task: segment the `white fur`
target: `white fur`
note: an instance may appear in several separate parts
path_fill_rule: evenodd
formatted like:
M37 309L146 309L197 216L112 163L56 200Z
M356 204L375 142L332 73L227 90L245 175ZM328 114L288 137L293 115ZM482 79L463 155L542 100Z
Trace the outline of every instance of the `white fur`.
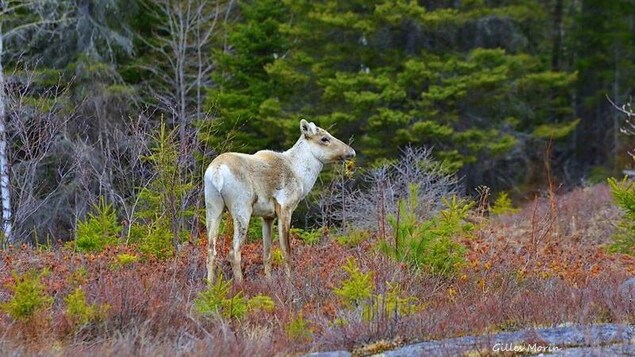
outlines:
M206 219L209 243L208 265L208 281L213 281L216 255L216 242L223 209L227 207L232 216L234 228L233 244L230 256L235 281L241 282L242 278L240 247L246 236L251 216L263 217L263 246L265 273L269 277L271 273L271 247L272 225L274 218L278 218L279 237L286 273L290 276L290 255L289 232L291 216L300 201L307 196L314 185L320 172L325 164L355 156L355 151L345 144L314 124L301 120L300 124L301 136L293 147L282 153L264 150L251 155L236 153L228 153L220 155L209 165L204 176L206 212Z

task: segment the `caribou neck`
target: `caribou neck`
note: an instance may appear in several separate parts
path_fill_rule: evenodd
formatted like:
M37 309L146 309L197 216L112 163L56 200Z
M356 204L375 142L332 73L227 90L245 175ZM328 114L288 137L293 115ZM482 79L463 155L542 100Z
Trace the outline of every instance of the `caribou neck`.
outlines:
M311 152L308 144L301 136L295 145L283 153L290 161L292 169L301 180L303 189L302 198L304 198L310 191L316 182L317 178L323 167L323 163L314 156Z

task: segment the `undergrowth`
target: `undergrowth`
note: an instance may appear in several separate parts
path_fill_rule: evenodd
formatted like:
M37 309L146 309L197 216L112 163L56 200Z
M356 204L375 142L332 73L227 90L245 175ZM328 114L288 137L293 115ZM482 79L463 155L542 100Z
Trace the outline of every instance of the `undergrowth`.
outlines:
M635 182L626 178L620 181L610 177L607 181L610 188L615 202L624 213L624 216L618 224L618 228L613 237L613 243L609 245L608 250L612 252L635 255Z
M93 207L94 212L88 214L86 218L77 222L77 236L74 243L77 250L84 252L99 252L108 246L117 244L118 240L123 228L118 222L118 218L115 210L111 204L107 203L103 197L102 197L97 205Z
M454 196L450 199L443 199L445 207L436 216L431 219L420 222L416 213L418 205L417 186L413 184L410 189L411 193L407 199L400 200L397 213L388 217L388 223L392 230L394 238L393 242L384 241L380 243L380 250L391 257L399 261L404 262L415 268L446 276L453 276L457 274L465 263L464 256L466 249L457 239L462 235L468 234L474 228L472 224L465 222L465 218L473 203L461 200Z
M27 355L49 355L53 345L58 354L78 356L97 355L174 355L211 356L244 355L299 355L307 352L333 350L380 351L417 338L436 339L539 326L635 321L635 303L621 292L623 283L635 273L635 257L605 250L619 217L608 186L602 185L532 202L513 215L495 215L475 226L465 221L468 203L448 198L444 208L427 220L411 220L408 200L400 202L398 226L396 214L387 236L363 230L348 237L326 235L312 246L297 238L291 241L293 274L290 278L275 264L271 280L264 277L261 240L245 243L242 250L245 280L241 285L222 279L233 275L228 260L219 258L219 278L211 285L205 283L207 246L204 234L164 259L142 251L141 243L106 245L102 251L81 252L71 246L55 246L46 250L22 245L0 251L0 347ZM231 247L231 236L226 234L218 239L218 257L226 257ZM462 247L448 249L443 240ZM399 234L399 248L390 233ZM388 252L377 247L390 243ZM427 249L417 250L419 243Z

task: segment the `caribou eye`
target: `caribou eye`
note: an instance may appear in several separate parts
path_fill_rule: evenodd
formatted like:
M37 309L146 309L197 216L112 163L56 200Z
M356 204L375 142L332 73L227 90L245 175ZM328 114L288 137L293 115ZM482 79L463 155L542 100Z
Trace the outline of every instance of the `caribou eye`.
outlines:
M321 140L323 143L327 143L331 141L330 140L328 137L322 137Z

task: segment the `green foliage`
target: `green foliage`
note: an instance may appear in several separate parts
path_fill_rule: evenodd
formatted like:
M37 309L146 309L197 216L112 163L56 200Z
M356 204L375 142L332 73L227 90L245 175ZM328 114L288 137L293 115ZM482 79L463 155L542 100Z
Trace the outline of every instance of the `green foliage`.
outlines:
M624 213L624 216L618 225L617 230L613 238L614 242L607 249L612 252L635 255L635 183L627 178L620 181L610 177L607 181L612 193L614 201L621 209Z
M77 227L75 245L76 249L83 252L100 252L107 246L117 244L119 236L123 228L119 223L117 215L111 203L107 204L104 198L102 197L99 204L94 206L95 213L89 213L86 218L78 222Z
M248 308L248 304L241 291L233 295L231 293L232 282L223 280L221 276L218 276L215 284L202 291L194 301L194 308L197 313L204 316L221 316L227 318L232 318L241 319L246 315Z
M79 286L75 291L66 297L65 301L67 305L66 312L67 317L74 325L83 325L94 322L97 322L103 319L108 308L108 305L87 304L85 293Z
M170 223L166 218L160 217L155 220L146 230L147 233L143 236L139 245L139 249L147 256L154 257L158 259L166 259L173 256L175 252L174 247L172 243L173 235L170 225Z
M558 139L563 138L567 136L574 131L580 120L578 119L568 122L564 123L546 124L542 124L536 127L533 133L534 136L539 138L546 139L551 139L549 138Z
M246 240L249 242L259 242L262 238L262 220L255 217L252 217L250 220L247 232L247 236ZM233 236L233 225L231 216L229 212L225 211L222 216L221 223L219 229L219 234ZM275 222L272 228L274 234L274 238L276 237L275 232Z
M273 312L274 308L275 308L275 304L272 298L265 295L259 294L249 299L247 303L249 311L256 311Z
M203 140L217 147L232 136L232 145L223 149L251 152L264 148L280 148L281 143L290 144L297 138L297 117L311 117L340 138L357 137L356 148L363 155L362 160L373 163L394 157L405 145L434 146L437 154L452 169L464 169L488 180L496 180L499 175L496 170L507 170L509 161L519 158L528 138L539 143L552 138L563 139L578 127L571 92L577 78L576 73L555 70L548 65L545 25L548 13L539 2L532 0L513 5L475 3L438 6L433 8L415 2L387 1L381 3L328 1L295 3L287 1L269 0L241 4L242 21L227 28L232 51L217 53L216 88L209 93L208 106L219 112L215 130L202 130ZM516 168L514 180L527 180L526 167ZM536 154L530 159L541 163L541 149L532 149ZM425 38L443 38L445 41L426 41ZM566 144L561 140L556 145L558 150Z
M365 230L355 229L351 229L344 234L340 235L335 238L338 243L345 246L351 247L355 247L359 245L370 238L370 232Z
M300 313L293 318L285 325L285 330L290 340L296 341L305 342L310 342L313 337L313 330L308 321L304 317L302 313Z
M272 262L273 264L279 266L283 264L284 258L282 252L280 248L272 248Z
M220 275L214 284L199 293L198 297L194 301L194 308L196 312L203 316L219 316L230 319L242 319L249 311L259 311L270 312L274 310L275 305L272 299L265 295L260 294L248 299L244 297L242 291L232 294L232 282L223 280Z
M385 294L374 294L372 300L372 304L365 305L362 311L362 318L368 321L387 316L388 317L401 317L410 315L416 312L420 306L419 301L416 297L410 296L403 296L404 294L399 284L400 283L394 283L386 282L388 288Z
M118 254L115 258L115 262L112 265L113 268L118 269L129 266L133 264L139 260L139 258L137 255L125 253L120 253L122 254Z
M272 68L277 56L283 56L287 50L289 39L282 35L279 28L289 17L282 0L264 0L251 2L240 2L239 9L243 21L228 24L226 45L232 48L231 52L219 50L214 53L216 69L213 73L213 79L218 86L209 91L207 106L219 116L211 126L206 122L198 123L201 129L199 135L200 139L219 152L226 151L241 151L251 153L264 148L280 148L280 144L286 142L284 134L290 126L281 114L280 99L284 99L291 89L280 85L276 79L269 75L267 71L275 71L279 75L285 71L282 67ZM297 123L295 117L292 122Z
M88 276L88 271L85 266L81 265L81 266L77 267L70 275L68 279L69 283L76 286L81 285L85 283Z
M611 177L611 173L610 172L606 167L602 166L593 166L590 170L589 174L587 179L590 184L598 184L606 182L606 180L610 178Z
M446 276L454 276L465 263L464 255L466 250L464 246L454 240L456 236L467 233L473 229L472 225L464 221L466 214L473 205L473 202L466 202L458 199L454 195L451 200L443 199L446 209L442 210L435 218L419 223L415 212L417 205L416 185L412 185L408 200L400 200L398 214L389 216L388 222L393 232L395 240L393 246L386 241L380 242L379 249L384 253L399 261L404 262L417 269L423 269L435 274Z
M495 215L513 214L519 211L512 206L512 201L507 192L500 192L496 200L492 205L491 209L491 213Z
M21 276L13 275L14 284L7 286L12 293L11 298L7 301L0 304L0 310L6 313L12 318L16 320L27 321L34 317L36 313L47 310L52 306L53 298L46 294L44 285L42 284L41 279L46 272L36 273L32 271Z
M187 197L194 189L193 177L189 177L185 168L179 166L180 150L176 141L177 129L169 130L163 122L154 138L154 144L151 154L144 159L154 166L156 174L148 186L143 188L139 194L139 208L136 213L138 219L150 228L145 232L136 225L131 226L131 238L139 242L144 252L160 258L164 258L172 255L178 242L185 238L183 234L189 234L185 228L185 221L192 218L197 214L194 207L185 205Z
M367 321L370 321L388 316L391 317L406 316L411 314L418 310L419 302L417 298L410 296L405 296L398 283L391 284L387 282L388 289L384 294L374 293L375 287L371 272L366 273L362 273L357 264L355 259L351 257L342 268L347 273L348 277L342 281L341 285L332 291L341 298L345 306L350 309L357 309L361 314L361 318ZM343 319L338 323L346 323Z
M305 230L300 228L292 228L289 233L296 234L301 241L308 245L314 245L318 244L323 236L323 232L322 228L309 230Z
M333 292L343 300L344 304L350 307L360 306L368 302L372 295L374 288L374 284L371 272L363 273L360 270L355 259L351 257L342 268L349 276L342 282L340 287L334 289Z

